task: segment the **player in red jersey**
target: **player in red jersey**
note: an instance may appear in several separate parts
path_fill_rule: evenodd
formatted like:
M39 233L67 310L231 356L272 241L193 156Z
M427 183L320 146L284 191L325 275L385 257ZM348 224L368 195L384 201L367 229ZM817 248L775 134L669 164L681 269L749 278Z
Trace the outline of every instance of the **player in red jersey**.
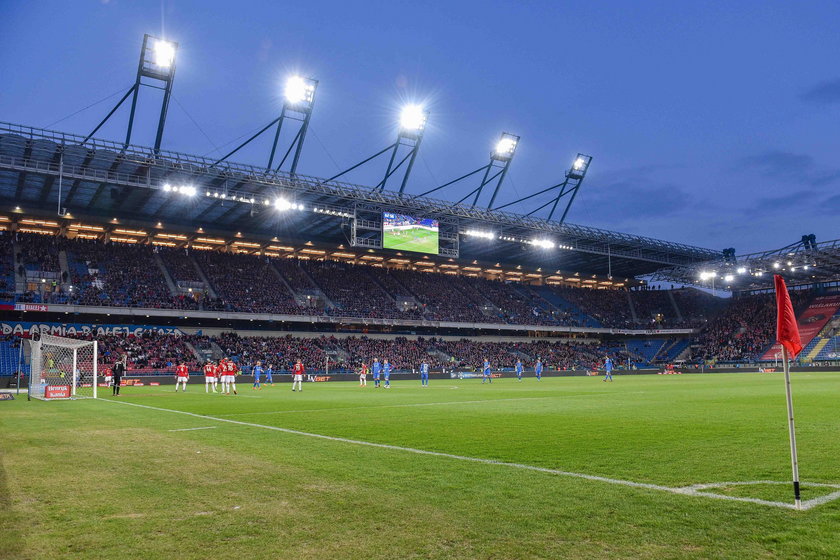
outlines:
M224 371L222 380L223 384L223 390L229 395L232 390L235 396L237 394L235 382L236 380L237 365L231 360L225 358L224 367Z
M298 359L293 369L293 391L295 391L295 384L297 384L299 389L298 390L302 391L302 385L303 377L305 369L300 359Z
M212 361L208 361L205 365L203 369L204 374L205 378L205 392L217 392L217 379L216 372L217 368Z
M362 363L361 365L360 372L360 386L362 387L366 387L366 382L368 371L368 367L366 363Z
M104 381L106 385L111 386L113 381L113 373L111 367L106 367L104 370Z
M176 367L176 387L175 391L178 391L179 384L183 384L183 392L186 392L186 385L189 378L189 374L187 366L182 362Z

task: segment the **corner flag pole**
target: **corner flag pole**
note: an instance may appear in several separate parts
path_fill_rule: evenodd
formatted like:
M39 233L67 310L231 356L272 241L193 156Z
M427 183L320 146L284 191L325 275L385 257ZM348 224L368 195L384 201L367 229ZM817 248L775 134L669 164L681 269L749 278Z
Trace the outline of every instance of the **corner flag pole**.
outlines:
M788 354L787 350L783 345L783 366L785 382L788 420L793 485L796 509L801 509L800 483L798 465L798 458L795 431L794 415L792 399Z
M783 367L785 382L789 433L793 484L796 509L801 509L800 487L793 407L791 391L789 360L791 353L795 358L803 349L793 306L783 277L779 275L774 275L777 309L777 331L776 342L781 345L783 356Z

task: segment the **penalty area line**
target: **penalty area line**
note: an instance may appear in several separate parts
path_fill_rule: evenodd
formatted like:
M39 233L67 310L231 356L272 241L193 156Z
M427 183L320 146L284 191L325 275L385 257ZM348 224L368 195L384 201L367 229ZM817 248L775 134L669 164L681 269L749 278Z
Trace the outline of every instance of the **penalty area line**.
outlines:
M122 401L100 399L100 401L189 416L196 418L242 426L269 430L289 434L349 444L444 458L461 461L518 469L629 487L665 492L673 494L729 501L750 503L787 509L796 509L795 504L746 497L725 495L702 491L728 483L699 484L683 487L674 487L592 475L517 463L447 453L353 439L307 432L286 428L200 414L184 411ZM803 502L800 509L806 510L840 497L840 491ZM840 489L840 485L826 484L810 484L814 486L822 486ZM740 482L736 484L762 484L768 481L754 481L752 482ZM773 480L772 484L785 484Z

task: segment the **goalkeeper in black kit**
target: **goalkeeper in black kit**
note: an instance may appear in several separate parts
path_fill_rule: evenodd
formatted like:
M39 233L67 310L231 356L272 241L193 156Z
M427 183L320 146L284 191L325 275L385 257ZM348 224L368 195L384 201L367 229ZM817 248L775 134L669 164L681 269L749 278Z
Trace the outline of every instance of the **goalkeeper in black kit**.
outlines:
M113 370L113 396L119 396L120 392L121 379L124 375L126 371L126 366L127 356L123 355L114 365Z

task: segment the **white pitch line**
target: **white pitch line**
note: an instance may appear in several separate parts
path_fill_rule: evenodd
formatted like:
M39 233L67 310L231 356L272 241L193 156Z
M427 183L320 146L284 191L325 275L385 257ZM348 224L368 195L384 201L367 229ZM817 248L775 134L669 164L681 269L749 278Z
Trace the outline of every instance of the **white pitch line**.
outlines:
M734 484L743 485L768 483L768 481L700 484L683 487L673 487L605 477L490 459L466 456L393 445L306 432L292 429L246 422L177 410L157 407L124 401L108 400L101 401L184 415L202 419L276 431L284 433L356 445L392 450L469 462L513 468L636 488L661 491L679 495L750 503L787 509L796 509L794 504L745 497L724 495L701 491L702 489ZM806 510L840 497L840 491L801 503L801 509ZM809 485L831 487L840 489L840 485L815 483ZM786 484L772 480L771 484Z
M520 398L491 399L464 401L449 401L425 403L415 403L388 405L381 405L350 407L341 407L310 409L300 409L273 411L230 413L218 415L222 417L248 415L264 415L283 414L303 412L320 412L338 410L354 410L373 409L392 408L415 407L466 404L476 404L492 402L531 400L550 399L559 397L524 397Z
M180 429L166 430L169 432L193 431L198 430L214 429L217 427L215 426L209 426L207 427L202 427L188 428Z

